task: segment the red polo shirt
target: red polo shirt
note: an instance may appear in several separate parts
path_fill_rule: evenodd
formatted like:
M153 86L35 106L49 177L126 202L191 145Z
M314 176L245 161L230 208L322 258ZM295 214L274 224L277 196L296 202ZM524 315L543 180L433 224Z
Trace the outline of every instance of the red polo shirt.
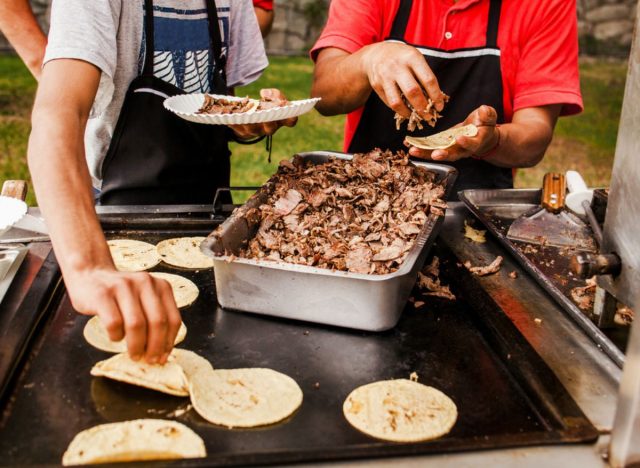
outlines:
M578 114L583 108L579 81L576 0L503 0L497 44L501 50L501 67L503 83L503 100L506 122L510 121L515 111L524 108L563 103L561 115ZM425 47L449 50L485 46L489 0L414 0L405 38L407 42ZM366 45L383 41L390 33L400 0L332 0L327 25L311 52L314 61L321 48L334 47L353 53ZM345 148L347 148L357 127L362 111L358 109L348 115L345 131ZM446 83L440 83L442 88L446 93Z
M254 7L258 7L263 9L269 11L273 10L273 0L253 0L253 3Z

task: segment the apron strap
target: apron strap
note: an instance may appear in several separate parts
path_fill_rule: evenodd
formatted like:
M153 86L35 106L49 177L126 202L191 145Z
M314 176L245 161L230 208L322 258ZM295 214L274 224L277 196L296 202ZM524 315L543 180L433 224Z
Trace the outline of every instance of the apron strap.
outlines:
M413 0L401 0L399 7L394 20L390 34L390 38L404 40L405 34L413 4Z
M143 69L143 75L149 76L153 76L154 56L154 25L153 4L153 0L145 0L145 16L144 20L145 30L145 59Z
M214 63L212 67L213 79L210 80L210 85L213 90L217 84L222 83L226 89L226 57L223 53L222 48L222 37L220 29L215 0L206 0L208 19L211 55L214 59ZM145 32L145 59L143 69L143 75L149 76L153 76L154 58L154 27L153 0L145 0L145 16L144 20Z
M491 48L497 48L497 43L498 33L501 11L502 0L491 0L490 5L487 29L486 47Z

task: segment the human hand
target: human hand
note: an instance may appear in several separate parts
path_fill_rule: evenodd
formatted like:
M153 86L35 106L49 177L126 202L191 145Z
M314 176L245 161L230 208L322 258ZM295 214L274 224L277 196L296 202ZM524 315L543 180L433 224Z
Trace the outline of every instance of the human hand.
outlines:
M481 156L489 152L497 146L500 140L500 135L499 130L496 124L497 120L497 113L493 107L483 105L471 113L463 123L456 125L456 127L464 125L472 124L478 127L478 133L475 137L457 136L455 145L446 149L430 150L426 150L414 147L409 148L409 154L415 157L437 161L447 161L451 162L474 155Z
M428 104L428 97L432 100L437 111L442 111L445 101L436 77L424 58L417 49L406 44L386 42L382 42L367 46L363 49L362 64L371 86L385 104L397 113L406 118L410 117L411 111L402 100L403 95L417 112L425 118L430 117L426 111Z
M281 126L294 127L297 122L297 117L287 119L278 121L254 124L236 125L231 125L229 126L234 132L238 139L245 140L266 135L273 135ZM260 94L261 98L267 98L273 100L286 100L285 96L279 89L261 89Z
M181 317L175 303L170 285L164 280L153 277L145 272L119 272L112 268L89 270L64 276L73 307L80 313L86 315L98 315L109 334L111 340L118 341L125 337L129 354L134 361L143 357L150 364L166 362L181 323Z

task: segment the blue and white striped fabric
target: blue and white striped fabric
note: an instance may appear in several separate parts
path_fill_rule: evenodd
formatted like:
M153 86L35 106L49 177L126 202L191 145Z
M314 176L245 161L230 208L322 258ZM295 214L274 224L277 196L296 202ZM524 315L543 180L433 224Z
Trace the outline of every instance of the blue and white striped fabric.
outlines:
M154 75L164 81L174 85L188 93L208 92L213 69L213 62L210 52L210 43L207 12L204 1L196 1L193 9L154 5L155 50L154 55ZM230 9L227 5L217 9L222 37L223 52L226 54L229 42L229 19ZM145 43L143 39L139 65L141 71L145 53Z

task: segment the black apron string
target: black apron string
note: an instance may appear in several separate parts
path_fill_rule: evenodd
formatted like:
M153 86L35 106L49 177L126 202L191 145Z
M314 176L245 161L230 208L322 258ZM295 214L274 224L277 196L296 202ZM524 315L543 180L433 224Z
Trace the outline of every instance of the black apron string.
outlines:
M491 0L490 5L487 29L486 47L491 48L497 48L497 42L499 26L501 11L502 0Z
M410 16L413 4L413 0L401 0L399 7L394 20L390 34L390 38L395 39L404 40L405 34Z
M222 37L220 29L215 0L206 0L210 42L210 46L214 62L212 67L213 79L210 79L210 91L214 89L221 89L215 85L223 85L226 90L226 58L222 51ZM143 75L149 76L153 76L154 58L154 27L153 0L145 0L145 59L143 69Z
M143 70L143 75L148 76L153 76L154 58L154 25L153 4L153 0L145 0L145 19L144 23L145 27L145 58Z
M212 79L210 79L210 90L223 88L227 90L226 79L226 57L223 53L222 48L222 35L220 29L215 0L206 0L208 15L208 20L209 32L212 55L214 62L212 69Z

